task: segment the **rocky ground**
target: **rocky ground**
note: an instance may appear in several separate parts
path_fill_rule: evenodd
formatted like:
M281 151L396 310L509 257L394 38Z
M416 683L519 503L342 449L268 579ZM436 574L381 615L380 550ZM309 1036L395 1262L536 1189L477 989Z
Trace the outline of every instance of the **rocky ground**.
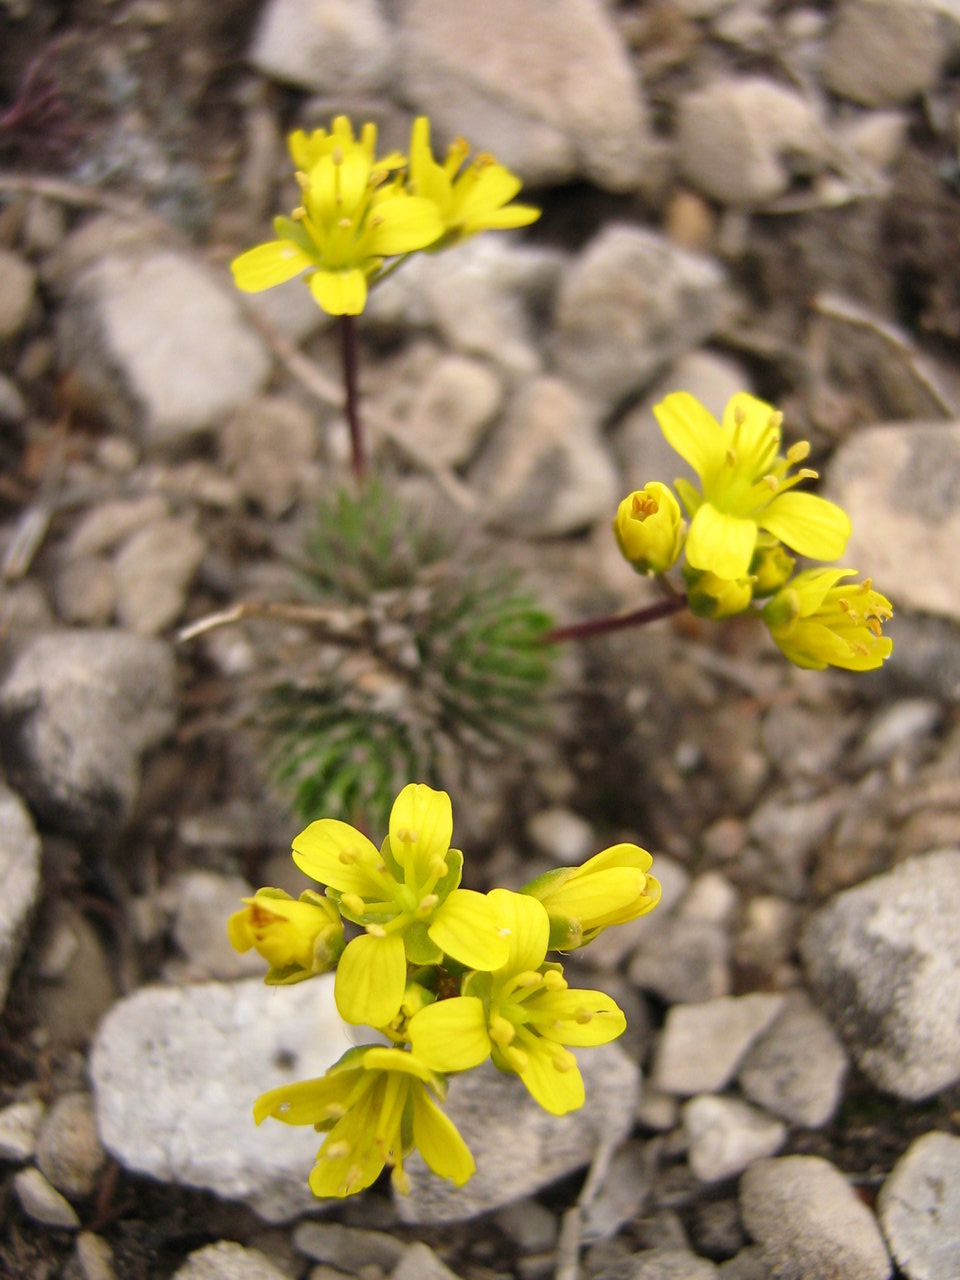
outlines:
M955 1280L960 1273L960 456L960 7L955 0L526 0L455 6L439 0L80 0L68 5L0 0L0 706L4 775L0 794L0 1273L11 1278L294 1278L698 1280ZM318 1075L345 1047L327 979L273 992L226 942L225 919L251 885L296 885L287 849L300 823L266 777L251 696L279 641L276 624L243 623L177 642L184 624L241 600L283 599L286 555L301 542L315 503L348 476L334 332L295 284L248 302L233 293L225 264L291 202L283 135L344 110L378 121L387 144L403 145L413 113L429 112L439 138L462 133L519 171L545 216L524 235L481 237L446 257L416 259L376 294L361 324L364 396L376 465L409 500L487 538L487 552L518 564L558 618L638 605L644 588L618 557L608 525L620 496L676 469L650 414L662 393L686 388L715 411L744 387L781 405L790 438L810 438L828 491L853 515L850 560L895 601L894 655L884 672L856 677L789 670L757 628L677 621L568 648L558 676L549 731L483 769L452 801L476 887L520 883L550 863L574 862L621 838L650 847L665 895L655 914L604 936L569 967L617 996L630 1018L622 1043L580 1054L590 1099L583 1111L558 1122L482 1071L454 1082L451 1108L480 1166L460 1193L414 1169L412 1195L395 1203L386 1188L318 1209L305 1186L316 1135L251 1125L251 1100L279 1077Z

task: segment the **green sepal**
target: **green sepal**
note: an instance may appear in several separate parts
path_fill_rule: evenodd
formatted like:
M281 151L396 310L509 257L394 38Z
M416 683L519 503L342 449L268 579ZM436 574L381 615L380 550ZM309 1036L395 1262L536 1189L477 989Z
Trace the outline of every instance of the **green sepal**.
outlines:
M461 982L460 994L464 996L472 996L480 999L486 1012L489 1008L490 999L492 988L492 974L488 972L474 971L468 971Z
M578 948L584 944L583 932L581 924L578 920L550 914L550 930L548 942L548 950L570 951Z
M428 926L426 921L416 921L404 931L404 944L408 962L418 966L432 966L439 965L443 959L443 952L437 945L430 940L427 931Z
M562 867L546 871L522 887L519 892L532 896L542 901L545 892L551 889L558 888L566 882L577 868L573 867Z
M448 868L446 873L437 883L433 891L442 903L452 891L459 887L462 878L463 854L460 850L450 848L444 858Z
M263 979L267 985L292 985L316 976L320 972L309 969L305 969L300 966L290 966L283 968L271 967Z
M305 252L316 258L317 250L308 233L298 221L281 215L274 218L273 223L274 232L278 238L292 241Z

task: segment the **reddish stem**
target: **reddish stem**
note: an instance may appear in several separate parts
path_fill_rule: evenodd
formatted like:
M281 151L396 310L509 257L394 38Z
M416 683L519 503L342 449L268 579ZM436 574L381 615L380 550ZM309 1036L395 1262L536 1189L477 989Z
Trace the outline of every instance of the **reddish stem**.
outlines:
M362 425L359 410L358 364L355 316L343 314L341 320L342 356L345 393L345 406L350 435L352 468L358 483L363 481L368 470L364 446Z
M603 616L552 629L544 638L544 643L551 644L569 640L586 639L624 629L645 625L673 615L687 607L686 594L678 594L626 614Z

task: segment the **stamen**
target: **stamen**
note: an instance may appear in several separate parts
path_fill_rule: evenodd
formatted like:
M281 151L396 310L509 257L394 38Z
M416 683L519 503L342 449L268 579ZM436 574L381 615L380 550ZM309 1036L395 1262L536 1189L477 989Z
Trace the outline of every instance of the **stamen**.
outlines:
M549 970L541 976L544 988L548 991L553 992L566 989L568 984L560 972L553 970Z
M631 512L634 517L642 520L657 513L659 509L659 504L652 496L646 495L634 494L631 506Z
M339 166L343 164L344 160L344 153L342 148L340 145L336 145L331 151L331 159L334 164Z
M739 405L734 408L734 421L737 428L742 427L746 420L746 412L742 406Z
M581 1007L576 1010L575 1019L578 1025L587 1025L594 1019L595 1014L585 1007Z
M309 175L302 171L296 171L294 176L297 183L302 191L308 191L311 185Z
M398 840L404 843L415 843L418 839L417 833L413 831L405 829L398 829L396 836Z
M557 1071L562 1074L566 1074L571 1070L576 1068L576 1061L572 1054L561 1049L552 1059L552 1064Z
M772 492L776 492L779 487L779 482L776 476L768 474L762 477L763 481Z
M297 221L304 220L307 216L307 211L305 207L301 205L296 207L292 212L291 215L292 220Z
M815 479L819 478L819 472L813 469L807 468L801 468L797 473L797 480Z
M811 447L809 441L799 441L790 446L786 454L786 460L789 466L793 466L806 459L809 455Z
M875 617L868 617L866 620L866 624L868 628L877 639L882 638L882 629L881 622Z
M345 216L338 220L338 228L345 231L350 229L352 224L351 219Z
M430 913L436 907L439 902L439 897L436 893L425 894L420 901L417 908L417 912L425 915Z
M434 855L429 864L429 870L430 874L438 879L442 877L446 874L448 869L446 861L441 855Z
M350 914L359 916L363 914L366 909L366 904L361 896L353 893L341 894L341 903Z
M783 416L782 412L778 410L774 410L770 415L768 419L768 427L778 433L782 426L783 420Z
M382 938L387 936L384 926L378 923L372 923L365 926L367 934L374 937Z
M341 849L338 855L339 861L345 866L354 865L362 860L362 856L359 851L350 849Z
M491 1039L503 1048L509 1046L515 1038L516 1030L514 1024L501 1015L497 1014L490 1018L488 1028Z

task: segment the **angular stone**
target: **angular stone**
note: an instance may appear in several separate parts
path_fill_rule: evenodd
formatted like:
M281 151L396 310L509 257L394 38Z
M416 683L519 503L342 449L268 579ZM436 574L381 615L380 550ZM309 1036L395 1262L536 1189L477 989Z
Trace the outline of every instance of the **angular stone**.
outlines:
M206 978L226 980L265 973L265 962L254 949L240 954L232 946L227 935L226 922L231 914L242 909L244 898L252 896L254 891L241 877L223 875L209 871L195 870L180 876L173 887L177 902L174 909L173 937L186 959L187 973L191 980Z
M653 1085L669 1093L688 1095L717 1092L729 1083L748 1049L781 1011L784 1004L784 996L756 993L738 997L726 997L699 1004L675 1005L668 1012L655 1059L652 1075Z
M315 417L297 401L272 395L258 397L240 408L225 425L221 434L221 455L244 496L268 516L275 518L285 513L298 498L311 471L317 448L317 431Z
M749 1099L796 1125L816 1129L828 1123L839 1105L849 1064L847 1056L830 1023L805 995L798 993L789 996L782 1012L751 1048L741 1066L738 1078L742 1089Z
M173 1274L173 1280L289 1280L288 1272L277 1267L258 1249L246 1247L232 1241L221 1240L197 1250L189 1255L186 1262Z
M70 1203L56 1190L49 1183L39 1169L31 1167L19 1171L13 1178L13 1189L22 1210L26 1216L43 1225L63 1230L74 1230L80 1227L80 1221Z
M946 26L934 0L846 0L841 6L832 26L823 65L823 74L827 87L841 96L871 107L897 105L906 102L935 87L949 52Z
M894 1258L908 1280L955 1280L960 1274L960 1138L944 1132L931 1132L914 1141L887 1178L880 1192L877 1205L881 1226Z
M250 62L261 74L315 93L332 95L344 102L352 97L375 94L389 85L393 70L396 38L378 0L351 0L346 6L338 0L271 0L263 7L249 55Z
M12 1103L0 1111L0 1160L8 1161L12 1163L23 1163L31 1158L36 1148L37 1135L46 1109L41 1101L35 1099Z
M0 1011L5 1004L11 977L22 953L26 939L29 918L36 901L40 885L41 844L29 812L14 793L0 783Z
M27 262L9 250L0 248L0 296L3 300L3 305L0 309L0 341L12 340L22 331L28 319L36 288L36 272Z
M286 1221L316 1204L307 1183L319 1143L314 1129L269 1122L257 1129L251 1117L251 1106L260 1093L284 1083L320 1076L351 1046L334 1005L332 974L278 990L256 980L177 987L145 987L115 1005L99 1027L90 1060L100 1134L106 1149L126 1168L181 1186L207 1188L222 1196L245 1201L268 1221Z
M115 558L114 567L117 592L117 612L120 623L141 635L156 635L176 621L184 609L190 584L206 552L206 543L187 519L172 517L146 526L133 535L123 546Z
M40 1170L55 1188L72 1200L85 1198L95 1190L106 1159L98 1139L91 1096L85 1092L75 1092L58 1098L45 1117L37 1145L36 1162Z
M709 1095L699 1095L685 1104L682 1110L683 1124L689 1145L689 1162L697 1178L704 1183L717 1182L736 1176L756 1160L774 1155L784 1143L787 1134L786 1125L736 1099Z
M634 984L643 990L652 992L669 1003L698 1003L729 995L731 990L730 939L726 929L708 921L675 917L666 920L650 931L641 941L630 964L629 977Z
M811 982L825 1010L863 1072L879 1087L905 1099L921 1100L960 1080L960 897L960 851L946 850L903 861L894 870L839 894L812 916L801 938L801 953Z

